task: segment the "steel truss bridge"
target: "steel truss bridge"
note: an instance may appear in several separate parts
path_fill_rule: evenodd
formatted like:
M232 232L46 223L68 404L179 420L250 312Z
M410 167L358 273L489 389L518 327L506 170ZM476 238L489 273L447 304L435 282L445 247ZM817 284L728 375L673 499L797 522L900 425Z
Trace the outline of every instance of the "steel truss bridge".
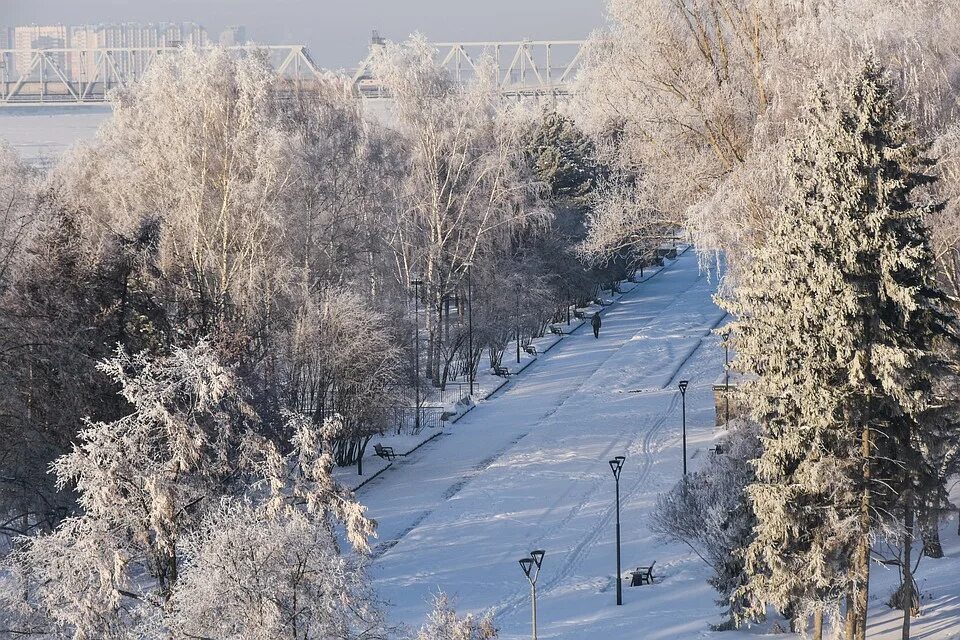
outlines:
M104 104L111 90L133 86L159 56L178 54L183 49L178 47L120 48L0 49L0 107L25 106L58 106ZM512 97L554 98L571 94L573 80L581 64L582 41L514 41L510 42L479 42L433 43L438 60L456 82L465 83L476 76L485 60L492 61L501 95ZM229 47L238 56L262 51L274 70L291 92L306 90L329 77L329 72L315 63L306 47L300 45ZM367 100L390 99L388 94L371 71L371 60L378 43L373 43L369 56L352 75L352 90L358 98Z

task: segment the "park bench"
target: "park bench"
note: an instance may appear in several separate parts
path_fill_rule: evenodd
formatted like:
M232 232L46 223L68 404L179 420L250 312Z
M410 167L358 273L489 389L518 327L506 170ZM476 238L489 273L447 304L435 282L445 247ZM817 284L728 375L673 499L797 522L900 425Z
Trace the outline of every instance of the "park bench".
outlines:
M652 572L655 564L655 560L650 566L644 567L637 567L637 569L631 572L631 579L630 586L641 586L644 584L653 584L653 576Z
M524 351L530 355L534 356L538 356L538 351L536 347L533 345L529 344L523 346Z
M494 375L502 377L509 377L511 374L509 370L505 367L501 366L494 366Z
M574 312L574 316L575 318L580 320L585 319L585 313L582 311L578 309L577 308Z
M550 332L553 334L559 335L563 335L563 332L561 328L555 325L551 325L550 328Z
M719 455L724 453L724 448L723 444L719 443L709 449L710 453L715 455Z
M389 461L394 460L397 456L392 447L386 446L381 446L379 443L374 445L374 450L376 455L380 457Z

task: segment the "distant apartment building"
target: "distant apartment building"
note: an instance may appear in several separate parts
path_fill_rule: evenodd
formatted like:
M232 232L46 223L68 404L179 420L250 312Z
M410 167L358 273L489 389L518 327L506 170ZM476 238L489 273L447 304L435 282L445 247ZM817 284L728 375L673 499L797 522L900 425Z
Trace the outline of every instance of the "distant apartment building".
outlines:
M0 81L6 81L15 74L13 56L7 53L2 53L0 56ZM13 41L13 31L10 27L0 26L0 49L12 49Z
M30 70L33 59L32 51L43 49L62 49L68 47L68 31L65 25L30 25L28 26L18 26L13 29L13 48L24 51L15 56L14 62L17 72L23 74ZM62 52L52 55L53 60L61 70L65 69L65 56Z
M98 49L128 50L133 49L149 49L184 46L207 46L209 42L208 34L201 25L190 22L146 24L134 23L83 25L70 27L70 46L81 51L70 53L69 72L73 79L82 80L96 75L97 56L91 52ZM135 77L141 75L148 63L150 56L149 52L127 51L118 51L111 56L111 62L119 73Z
M241 25L233 25L225 28L221 33L219 37L219 44L224 47L239 46L246 44L247 40L246 28Z

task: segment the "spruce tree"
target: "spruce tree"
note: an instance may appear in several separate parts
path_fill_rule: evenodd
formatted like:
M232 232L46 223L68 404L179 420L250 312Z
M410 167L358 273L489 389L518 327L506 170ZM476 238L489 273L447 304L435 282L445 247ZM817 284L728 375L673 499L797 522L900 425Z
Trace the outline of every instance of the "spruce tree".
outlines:
M896 107L892 87L876 62L868 61L832 96L819 89L801 122L791 150L792 190L781 206L772 235L739 277L734 295L723 304L736 315L737 368L756 377L743 388L755 419L763 425L762 453L756 462L757 482L747 488L758 520L754 538L743 552L750 580L739 593L753 602L749 614L760 616L770 604L801 617L812 613L819 633L825 612L837 615L846 601L848 638L865 638L871 538L877 527L903 510L904 487L942 496L943 478L931 461L929 444L957 431L936 390L948 367L938 343L957 336L956 325L934 280L935 266L923 220L941 205L921 202L916 190L932 181L924 172L931 166Z

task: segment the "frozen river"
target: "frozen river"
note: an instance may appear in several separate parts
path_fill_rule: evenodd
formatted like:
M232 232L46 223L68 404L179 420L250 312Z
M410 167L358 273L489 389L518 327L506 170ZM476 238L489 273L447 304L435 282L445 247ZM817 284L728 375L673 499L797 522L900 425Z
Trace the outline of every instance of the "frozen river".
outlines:
M47 163L59 156L76 142L92 139L101 123L109 117L112 108L105 105L76 107L7 107L0 109L0 138L10 143L22 157L31 162L41 164Z

